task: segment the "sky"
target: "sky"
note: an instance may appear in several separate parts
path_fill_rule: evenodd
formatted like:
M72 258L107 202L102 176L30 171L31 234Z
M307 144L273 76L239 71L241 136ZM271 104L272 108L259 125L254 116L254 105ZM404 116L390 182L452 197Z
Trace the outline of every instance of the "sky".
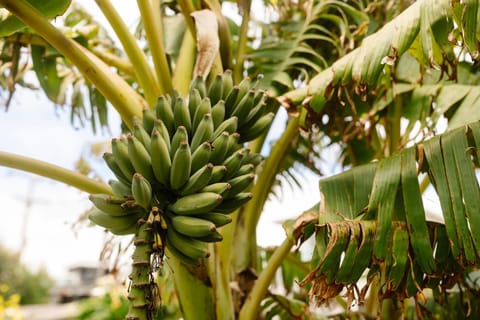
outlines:
M94 263L98 261L106 235L101 228L82 226L74 228L79 216L91 207L87 194L67 185L41 177L4 167L0 167L0 197L2 222L0 226L0 244L14 251L22 248L21 259L34 270L43 266L56 278L61 278L69 266L79 263ZM18 88L8 112L0 108L0 150L14 153L46 161L70 169L74 169L75 163L88 149L92 143L108 140L112 137L105 133L93 134L90 128L76 129L70 124L68 108L53 105L40 90L35 91ZM318 178L311 176L304 180L305 187L304 191L285 189L280 198L273 198L266 205L258 227L258 239L260 245L269 246L280 244L285 238L281 223L285 218L292 218L309 208L318 200ZM129 26L133 26L138 14L135 1L112 1L114 5L121 4L118 10ZM106 25L93 0L81 1L83 5L96 15L99 22ZM119 130L119 120L111 111L110 128L114 136ZM282 132L281 124L275 132ZM107 171L105 166L98 169Z

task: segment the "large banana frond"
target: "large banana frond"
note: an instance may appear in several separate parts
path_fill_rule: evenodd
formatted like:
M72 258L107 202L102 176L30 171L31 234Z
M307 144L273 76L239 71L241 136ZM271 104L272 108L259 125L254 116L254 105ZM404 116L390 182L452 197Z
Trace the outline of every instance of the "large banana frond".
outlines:
M456 284L463 284L465 273L480 262L480 189L475 173L480 153L480 122L473 122L396 153L378 162L360 166L320 181L322 200L316 234L315 269L304 279L303 284L312 283L311 294L320 304L337 295L345 286L351 298L363 300L370 285L376 281L380 290L379 299L394 297L400 299L411 297L422 299L422 289L427 288L443 291L451 288ZM418 179L419 173L428 175L439 198L445 225L427 221ZM368 269L367 284L360 292L356 287L357 282Z
M277 93L294 88L294 80L309 80L312 75L318 73L328 67L330 63L350 50L356 39L364 36L367 30L366 26L369 20L368 16L358 4L351 1L342 1L331 0L306 2L298 7L292 7L290 1L284 4L285 8L277 10L280 15L277 21L264 23L262 42L259 47L254 49L249 53L248 58L253 64L250 73L265 75L261 86L273 88ZM274 3L276 7L282 7L283 1ZM357 28L355 33L351 31L354 24ZM346 43L347 38L350 42Z

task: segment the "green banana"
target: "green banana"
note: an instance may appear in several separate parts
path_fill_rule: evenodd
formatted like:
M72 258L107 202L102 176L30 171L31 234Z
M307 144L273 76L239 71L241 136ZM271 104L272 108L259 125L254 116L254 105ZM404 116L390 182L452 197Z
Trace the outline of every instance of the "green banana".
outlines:
M155 180L154 175L152 167L151 157L149 153L140 141L133 136L129 134L127 137L128 143L128 151L130 158L132 164L134 168L136 173L140 173L143 176L148 180L152 182Z
M227 167L223 165L215 165L213 169L211 178L209 183L212 184L222 181L227 171Z
M193 119L192 126L193 124L193 132L197 132L199 124L202 120L205 114L210 113L211 113L211 105L210 100L207 96L198 104L197 104L196 108L195 113L192 119Z
M212 140L213 135L214 127L212 118L210 113L206 113L203 117L198 126L192 138L191 143L191 148L194 152L196 150L198 146L200 146L203 142Z
M180 190L185 184L188 180L190 176L191 168L191 163L192 157L190 147L187 141L183 141L178 148L172 160L170 175L170 186L172 190Z
M129 227L125 228L109 228L108 231L115 235L119 235L120 236L134 234L138 231L138 227L139 225L138 220L136 221L132 221L132 223Z
M225 98L225 118L226 118L230 117L232 112L234 109L236 105L236 101L240 91L238 86L234 86L227 96Z
M222 99L225 99L233 88L234 87L234 83L233 79L232 72L231 70L226 70L222 75L222 84L223 88L222 93Z
M208 96L210 99L213 106L215 104L223 98L223 79L221 74L217 74L212 81L208 89Z
M154 128L160 135L162 137L168 148L169 151L171 146L170 139L170 134L167 127L165 125L163 121L159 119L158 118L155 122ZM153 130L152 133L153 135Z
M92 221L94 224L98 225L107 229L118 230L118 231L123 230L129 228L141 218L145 217L145 212L138 212L134 214L126 216L113 216L96 208L92 208L88 213L88 219Z
M120 181L124 184L130 186L131 182L131 180L126 177L118 165L116 161L115 157L112 153L106 152L103 154L103 158L107 165L114 174L119 181Z
M226 173L224 178L227 179L234 177L240 167L245 156L245 151L244 149L240 149L234 153L223 162L223 164L227 169Z
M225 115L225 104L224 100L219 100L211 109L212 119L214 124L214 128L216 128L224 121Z
M207 141L204 142L194 151L192 155L191 172L195 172L201 168L203 166L208 163L211 157L212 151L212 145Z
M228 149L229 133L225 131L212 142L213 152L212 150L211 161L214 165L222 163L225 159Z
M216 183L211 183L199 191L202 192L213 192L223 196L228 193L231 188L231 186L229 183L225 182L218 182Z
M220 205L215 208L215 211L223 213L230 213L237 209L249 201L253 197L252 193L248 192L243 192L245 193L240 193L230 198L223 201Z
M133 177L132 184L132 194L134 198L136 203L148 211L150 210L150 206L152 201L152 189L151 185L148 180L138 173L135 173Z
M254 173L255 165L250 163L245 163L247 164L243 164L237 172L236 176L234 177L240 176L251 173ZM246 162L248 157L251 156L249 155L251 154L247 155L243 162Z
M114 197L110 195L104 194L89 194L89 200L93 203L95 207L104 212L112 216L126 216L134 214L138 212L138 209L130 208L126 206L122 206L126 201L126 199Z
M181 197L173 204L169 205L169 209L175 213L181 215L193 215L208 212L214 209L223 201L223 197L215 193L211 192L202 192Z
M253 103L255 92L254 90L250 90L239 102L232 111L231 116L237 116L239 120L239 126L241 126L248 115L248 114L251 110L253 106Z
M138 124L134 124L133 127L133 136L137 139L138 139L148 152L150 152L150 136L144 128L144 127Z
M154 127L155 122L156 118L155 113L152 109L148 108L144 108L142 111L142 123L144 128L147 133L151 133Z
M226 131L231 134L232 134L237 131L238 125L238 118L234 116L227 119L220 124L215 130L213 136L213 140L217 137L225 131Z
M229 155L233 153L240 148L239 142L240 138L240 134L236 132L229 136L228 147L228 149L226 154Z
M172 138L171 142L170 151L170 155L172 159L181 143L185 140L188 144L189 139L188 135L187 130L184 126L179 126L176 131Z
M156 108L156 113L157 119L160 119L164 123L170 134L173 134L174 130L175 130L174 115L171 105L171 103L167 97L165 96L160 96L157 101Z
M115 157L115 160L126 179L131 180L135 171L134 167L130 161L128 151L128 144L121 139L113 138L111 143L112 145L112 152Z
M196 239L207 243L218 242L223 240L223 236L217 231L213 231L215 232L211 232L209 235L202 237L194 238Z
M255 167L259 165L263 160L264 159L262 155L257 153L251 153L247 154L243 162L245 164L250 164L254 166Z
M195 114L198 106L199 106L202 101L202 99L198 90L196 89L192 89L189 93L188 104L189 112L192 120L193 119L194 119Z
M272 111L263 116L249 128L246 128L240 132L240 142L244 142L253 140L262 134L265 130L269 128L275 115Z
M267 109L266 104L263 100L257 103L256 104L254 100L252 107L248 113L245 117L243 122L241 126L238 127L242 128L242 129L251 127L253 125L265 114L265 110Z
M248 77L246 77L242 79L242 80L238 85L238 92L234 105L236 106L247 94L251 88L251 79Z
M168 186L170 177L171 159L169 153L168 147L165 141L158 131L154 130L152 133L151 144L151 151L152 167L154 175L157 181L164 186Z
M223 213L213 212L209 212L201 215L195 216L197 217L205 220L214 224L214 226L218 228L227 224L231 222L232 220L233 219L229 216Z
M239 176L238 176L229 180L228 182L231 186L231 188L226 198L230 198L229 195L233 196L240 193L244 191L251 185L254 180L255 176L255 174L251 173L243 175Z
M197 89L202 99L206 97L207 96L207 92L206 85L204 79L200 76L196 76L194 80L192 82L190 88L190 90Z
M206 236L212 232L216 230L216 225L209 220L197 217L189 216L172 215L169 219L170 221L170 226L180 233L186 236L193 237L201 237Z
M130 184L127 185L120 181L116 180L109 180L108 183L110 186L113 192L116 197L125 198L129 196L131 196L131 188Z
M187 130L188 134L192 132L192 123L190 115L190 112L186 103L181 97L177 97L175 101L174 110L173 109L174 115L174 119L175 127L184 126Z
M186 195L191 194L198 191L208 185L212 174L213 168L213 164L209 163L204 166L198 170L192 175L190 177L185 185L180 192L181 195Z
M207 243L185 236L179 233L173 228L168 228L166 233L167 243L167 248L173 246L188 257L195 259L206 258L210 255L207 249Z
M189 265L198 266L200 263L199 259L196 259L189 257L182 253L181 249L177 249L175 246L171 245L167 245L166 248L167 253L167 257L171 257L173 256L177 259L182 263L186 265Z

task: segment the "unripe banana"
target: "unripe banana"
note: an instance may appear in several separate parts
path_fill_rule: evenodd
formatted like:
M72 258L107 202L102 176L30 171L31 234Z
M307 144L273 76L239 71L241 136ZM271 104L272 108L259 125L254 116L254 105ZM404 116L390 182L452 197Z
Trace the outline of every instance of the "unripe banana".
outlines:
M211 106L210 99L206 96L197 106L193 119L193 131L195 134L198 129L199 124L202 120L205 114L210 113L211 113Z
M148 108L144 108L142 112L143 118L142 116L142 121L143 127L147 133L151 133L153 129L155 122L156 118L155 113L152 109Z
M139 141L132 135L127 135L128 145L128 151L130 158L132 164L135 170L135 172L139 173L143 176L148 180L152 182L155 180L153 172L151 158L149 153L140 141Z
M125 216L113 216L96 208L92 208L88 213L88 219L92 221L95 224L110 230L117 230L117 232L129 228L134 224L141 218L145 217L145 212L138 212L134 214Z
M194 193L198 191L207 186L210 180L212 174L213 168L213 164L209 163L204 166L198 170L190 177L185 185L180 192L181 195L186 195Z
M178 97L175 102L174 108L173 113L174 111L174 119L175 127L184 126L189 134L192 132L192 121L190 116L190 112L186 103L181 97Z
M242 79L242 81L238 84L238 88L239 90L234 105L236 105L242 100L244 96L246 96L248 92L251 88L251 79L248 77L246 77Z
M214 139L224 132L228 132L228 133L232 134L237 131L238 125L238 118L234 116L227 119L220 124L215 130L213 135L213 139Z
M225 104L224 100L219 100L211 109L212 119L214 124L214 128L216 128L224 121L225 115Z
M250 90L239 102L235 107L231 114L233 116L237 116L239 120L239 126L242 124L248 115L248 114L253 107L253 103L255 92L254 90Z
M217 231L215 231L204 237L199 237L195 239L208 243L223 241L223 236Z
M236 105L236 101L239 94L239 88L238 86L234 86L227 96L225 98L225 118L226 118L230 117Z
M138 225L139 227L138 220L136 221L132 221L132 223L129 227L125 228L119 228L121 229L113 228L109 228L108 231L115 235L122 236L126 235L135 234L138 230Z
M188 106L191 119L194 119L194 117L198 107L202 101L202 99L198 90L196 89L192 89L191 91L190 89L189 95Z
M231 155L232 154L240 148L239 142L240 138L240 134L236 132L229 136L228 146L227 155Z
M207 92L206 85L204 79L200 76L196 76L194 80L192 82L190 88L190 90L197 89L202 99L206 97L207 96Z
M211 183L199 191L202 192L213 192L223 196L228 193L231 188L231 186L229 183L225 182L218 182L216 183Z
M234 153L223 162L223 164L227 169L227 170L225 174L224 179L229 179L232 177L234 177L240 167L245 156L245 151L246 150L243 149L239 150Z
M231 188L226 198L230 198L230 195L234 196L246 190L252 183L255 177L255 174L251 173L243 175L239 176L238 176L229 180L228 183L231 184Z
M171 139L170 134L167 128L162 120L158 119L155 122L154 130L155 130L158 132L165 142L167 146L168 150L170 150L171 144ZM153 130L152 133L153 135Z
M208 163L209 163L211 156L212 152L212 148L211 144L207 141L206 141L193 152L192 157L191 172L195 172Z
M213 138L213 134L214 130L213 121L210 113L206 113L203 117L198 126L192 138L191 144L191 148L194 152L204 141L209 141Z
M176 131L172 138L171 143L170 151L170 155L172 159L181 143L185 140L188 144L189 139L188 135L187 130L184 126L179 126Z
M203 213L208 212L216 208L222 201L223 197L215 193L211 192L202 192L181 197L173 204L169 205L169 209L175 213L181 215L194 215Z
M130 184L125 184L120 181L114 180L109 180L108 183L110 186L113 192L116 197L125 198L129 196L131 196L131 188Z
M201 215L195 216L197 217L205 220L214 224L214 226L218 228L223 226L231 222L232 220L233 219L229 216L223 213L213 212L209 212Z
M174 247L187 256L193 259L197 259L206 258L210 255L207 249L207 243L185 236L179 233L173 228L168 228L166 234L167 232L167 248L171 246Z
M216 225L209 220L198 217L188 216L173 215L169 218L170 222L170 226L180 233L186 236L193 237L203 237L209 235L211 232L216 231Z
M255 166L255 167L259 165L263 160L263 156L261 154L255 153L251 153L247 154L243 162L245 164L251 164Z
M214 77L214 78L211 83L208 90L208 97L210 98L212 105L216 104L217 102L223 98L223 81L222 76L223 75L219 74Z
M138 213L139 209L131 208L121 205L127 201L122 198L115 197L105 194L89 194L89 200L93 203L95 207L104 212L112 216L125 216L130 215Z
M189 265L198 266L200 263L199 259L196 259L189 257L182 253L181 249L177 249L174 245L167 245L166 248L167 253L167 257L171 257L173 256L177 259L182 263L186 265Z
M132 194L134 198L136 203L148 211L150 210L151 203L152 199L152 189L151 185L148 180L138 173L135 173L133 177L132 184Z
M225 99L233 88L234 87L234 83L233 79L232 72L231 70L226 70L222 75L222 83L223 87L222 94L222 99Z
M117 162L116 161L115 156L111 153L107 152L103 154L103 158L105 161L107 165L114 174L118 180L122 182L124 184L130 186L131 182L131 179L129 179L124 175Z
M150 152L150 136L144 128L144 127L138 124L134 124L133 127L133 135L143 145L148 152Z
M175 127L174 116L170 101L169 100L166 96L160 96L157 101L156 108L156 113L157 119L160 119L164 123L170 134L173 134Z
M231 198L222 201L221 205L217 206L215 209L215 211L223 213L230 213L237 209L243 205L251 199L253 195L249 192L243 192L245 193L240 193L236 195Z
M211 178L209 183L212 184L220 182L224 177L227 171L227 167L223 165L215 165L213 169Z
M240 127L243 129L244 128L248 128L253 125L264 115L267 108L265 102L261 101L260 102L256 104L254 100L253 105L253 106L244 119L245 119Z
M169 186L171 164L171 160L168 148L164 139L160 135L158 131L154 130L152 133L151 144L151 151L152 167L155 177L158 182L164 186Z
M225 131L212 142L213 151L212 152L211 158L211 162L216 165L222 163L225 159L228 150L229 134L229 133Z
M245 163L247 164L243 164L237 172L236 176L241 176L247 174L254 173L255 165L254 165L250 163ZM244 158L243 163L247 162L247 158L251 155L249 154Z
M170 186L172 190L180 190L187 181L190 176L191 169L191 165L192 157L190 147L187 141L183 141L178 148L172 160L172 164L170 174Z
M266 130L269 128L275 115L272 111L263 116L253 125L251 127L247 128L241 132L240 133L240 142L244 142L253 140L259 136Z
M112 152L115 157L115 160L123 174L127 179L131 181L135 170L133 166L130 161L128 151L128 144L120 139L113 138L111 143L112 145Z

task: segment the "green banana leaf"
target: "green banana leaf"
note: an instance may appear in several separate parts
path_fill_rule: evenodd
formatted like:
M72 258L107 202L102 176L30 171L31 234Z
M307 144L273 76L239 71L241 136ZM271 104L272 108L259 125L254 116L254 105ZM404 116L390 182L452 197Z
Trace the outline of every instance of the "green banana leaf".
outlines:
M480 122L476 121L400 151L382 160L355 168L319 181L322 201L319 211L319 222L316 233L316 255L319 259L313 271L302 281L303 285L312 284L311 293L320 304L339 294L344 287L352 289L368 270L367 283L356 298L361 300L372 282L379 281L381 292L380 297L396 297L400 299L411 297L418 299L422 289L431 288L443 290L450 289L455 283L462 284L463 273L480 261L480 188L475 172L480 154ZM418 179L420 174L427 174L439 198L445 225L427 221Z
M38 10L47 18L52 19L58 16L63 14L71 4L71 0L27 0L28 3ZM8 36L24 28L25 28L25 24L19 19L15 16L10 14L0 21L0 37Z

